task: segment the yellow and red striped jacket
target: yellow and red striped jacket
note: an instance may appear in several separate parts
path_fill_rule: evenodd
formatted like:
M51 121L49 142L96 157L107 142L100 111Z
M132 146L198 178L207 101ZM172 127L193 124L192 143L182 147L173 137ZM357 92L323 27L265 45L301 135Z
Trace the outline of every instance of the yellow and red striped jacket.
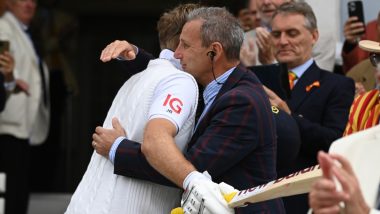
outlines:
M349 120L345 129L344 136L366 129L374 126L379 123L380 115L380 90L374 89L364 94L357 97L354 101L351 107L349 116Z

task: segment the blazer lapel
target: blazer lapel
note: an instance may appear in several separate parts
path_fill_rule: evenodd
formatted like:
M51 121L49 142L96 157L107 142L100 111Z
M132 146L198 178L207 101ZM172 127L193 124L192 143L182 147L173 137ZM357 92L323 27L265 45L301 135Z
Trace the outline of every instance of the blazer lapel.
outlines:
M320 80L320 71L316 64L315 65L315 61L305 72L299 80L293 89L291 93L291 97L287 102L289 106L292 111L296 111L303 102L317 87L313 87L308 91L305 89L309 86L315 82Z
M223 85L219 92L216 96L215 99L210 107L208 111L201 120L198 125L188 145L189 149L203 133L207 127L210 123L212 116L211 112L212 112L216 102L221 96L232 88L239 82L242 77L247 71L247 70L237 66L227 79L225 83L223 83Z

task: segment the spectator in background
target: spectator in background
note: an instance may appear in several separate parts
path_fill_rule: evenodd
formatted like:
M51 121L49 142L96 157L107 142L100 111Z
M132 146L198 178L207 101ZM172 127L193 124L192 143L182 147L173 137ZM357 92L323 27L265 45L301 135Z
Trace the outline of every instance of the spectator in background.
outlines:
M49 128L49 115L48 70L41 57L36 49L28 32L28 28L35 14L36 4L36 0L6 0L7 11L0 19L0 28L3 38L10 42L10 51L14 58L15 64L13 73L15 77L26 81L29 87L29 96L24 93L11 93L8 98L5 109L0 115L0 171L7 173L7 179L5 199L6 214L24 214L27 212L29 193L29 168L30 144L39 144L45 142Z
M350 22L351 19L356 20L356 18L352 17L346 23L345 28L345 32L346 38L352 38L350 39L346 39L344 46L342 54L345 58L346 66L347 68L350 64L354 65L347 73L346 76L350 77L355 80L356 88L356 94L359 95L371 90L376 86L377 81L373 74L377 68L372 65L370 60L368 57L369 53L363 50L357 45L357 41L351 44L350 40L358 38L358 35L354 36L354 32L358 31L363 30L362 24L357 22L355 23ZM373 21L368 24L366 28L366 34L361 36L364 40L367 37L373 37L368 40L380 41L380 24L380 13L379 11L377 22ZM345 53L344 49L349 49L352 48L349 53ZM360 26L356 28L350 26ZM357 63L356 66L352 63Z
M29 95L28 88L28 84L24 81L20 79L15 79L13 74L14 66L14 60L12 56L9 52L9 51L3 49L0 53L0 87L0 101L0 112L4 109L6 100L11 94L12 93L16 94L17 93L23 92L27 95ZM1 36L0 39L1 41Z
M365 26L365 24L357 21L358 17L351 17L345 22L344 29L344 35L345 39L342 50L343 68L343 72L345 73L349 72L351 68L352 68L360 62L368 58L368 52L364 51L358 47L358 40L370 40L380 42L380 27L378 23L380 23L380 11L379 11L377 19L370 22Z
M369 70L372 74L373 79L375 79L375 83L371 90L360 95L355 99L351 107L349 118L345 131L344 135L348 135L355 132L371 127L379 123L380 115L380 76L380 43L372 41L367 40L363 40L359 42L359 47L364 50L370 52L370 62L373 68Z
M256 0L257 4L257 8L258 14L261 19L261 27L256 28L257 45L259 50L257 56L258 60L256 64L269 64L274 63L275 59L273 51L273 44L271 40L270 33L272 28L270 22L274 13L279 6L284 3L292 1L294 0ZM332 71L334 67L335 61L335 50L336 44L335 40L330 32L322 31L323 33L319 35L320 38L313 48L312 55L316 62L318 66L327 71ZM318 16L322 16L324 14L316 14L318 18Z
M247 67L256 65L256 53L258 52L257 47L255 44L255 33L254 28L255 30L257 22L256 15L251 14L251 9L249 8L255 0L241 0L237 1L234 1L234 4L230 5L230 10L233 15L238 19L244 31L244 41L242 47L240 51L240 60L243 65Z
M249 7L250 0L236 0L232 5L231 3L230 9L231 13L238 19L242 28L245 32L250 30L254 29L254 20L248 7Z
M261 19L259 15L258 14L257 7L257 3L256 1L258 0L250 0L249 3L248 7L250 14L252 18L252 25L253 23L252 28L254 29L260 26L261 22Z
M255 28L260 26L260 18L257 13L257 5L256 0L237 0L239 1L235 1L229 6L232 14L236 17L237 17L241 24L243 29L245 32L251 30L255 29Z
M1 43L0 52L0 113L4 109L6 100L10 93L17 92L17 93L22 91L28 94L28 84L24 81L19 79L15 79L13 74L14 64L14 60L12 56L9 51L9 42L6 38L5 33L0 32L0 39ZM0 16L2 16L6 9L6 0L0 0Z
M291 92L291 98L285 102L272 92L268 90L268 94L272 104L285 111L296 120L301 136L301 148L297 158L287 174L312 166L317 164L316 155L319 150L327 151L331 143L342 136L346 124L350 106L354 97L354 84L352 80L346 77L329 72L322 69L317 66L315 61L312 57L312 49L318 39L318 30L315 16L310 6L306 3L296 3L292 2L283 4L275 11L271 22L272 30L271 34L275 48L275 54L277 61L287 64L291 75L294 79L290 79L290 83L294 86ZM298 196L284 197L284 203L287 213L306 213L308 209L307 194Z

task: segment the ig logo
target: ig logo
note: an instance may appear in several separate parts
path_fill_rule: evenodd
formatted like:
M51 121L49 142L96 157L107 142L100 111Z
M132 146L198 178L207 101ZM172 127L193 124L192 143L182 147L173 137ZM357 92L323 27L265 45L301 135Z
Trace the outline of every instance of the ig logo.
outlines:
M172 98L172 95L170 94L168 94L163 105L163 106L167 106L169 104L170 109L166 110L170 113L174 112L178 114L180 114L180 113L182 109L183 104L181 100L177 98Z

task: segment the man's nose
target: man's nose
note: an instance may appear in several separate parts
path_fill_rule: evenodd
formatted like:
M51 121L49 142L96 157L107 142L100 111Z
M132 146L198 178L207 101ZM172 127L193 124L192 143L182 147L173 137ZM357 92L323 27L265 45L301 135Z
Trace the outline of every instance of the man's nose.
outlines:
M178 46L175 51L174 53L174 57L177 59L181 59L182 57L182 55L179 49L179 46Z
M282 33L279 40L279 43L283 45L286 44L288 44L288 38L285 33Z

